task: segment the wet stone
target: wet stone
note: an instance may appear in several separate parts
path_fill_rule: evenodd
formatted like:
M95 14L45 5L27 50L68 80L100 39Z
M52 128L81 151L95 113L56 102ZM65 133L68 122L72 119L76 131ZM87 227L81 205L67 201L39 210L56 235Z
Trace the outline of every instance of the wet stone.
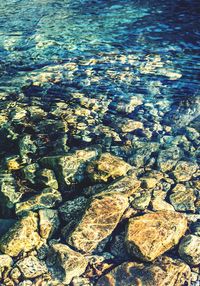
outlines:
M58 203L62 201L62 197L60 193L56 190L49 188L43 189L41 193L31 197L30 199L24 202L18 203L16 205L16 213L19 215L31 211L40 210L38 209L52 208Z
M180 256L184 261L190 265L194 265L192 266L199 265L200 263L200 238L199 236L191 235L186 235L181 241L178 251L180 255Z
M74 277L79 276L85 271L88 263L85 257L81 254L77 252L76 252L66 245L60 243L56 243L51 246L51 249L48 257L47 260L47 265L54 278L58 280L58 282L61 281L65 284L63 285L69 284Z
M33 256L29 256L17 262L17 264L16 264L20 270L24 278L28 278L28 279L37 277L43 274L48 272L48 270L44 262L41 261L36 258L38 257Z
M182 214L171 211L158 211L160 212L151 213L129 219L128 226L126 236L126 241L129 253L133 256L145 261L151 261L167 251L177 244L186 231L187 227L187 220Z
M24 217L18 221L9 229L7 233L3 235L0 239L0 251L5 254L7 254L13 257L17 256L21 252L27 252L35 248L39 247L42 241L41 238L38 233L38 222L36 214L32 213L29 213L29 215L25 217Z
M110 178L114 179L121 176L125 176L128 171L132 169L132 167L123 160L121 158L111 155L113 154L107 153L103 153L98 160L94 161L87 167L87 171L91 179L96 182L107 182Z
M172 286L176 286L189 285L191 273L189 266L180 260L174 260L164 256L161 260L153 264L148 265L140 264L133 262L126 262L118 266L99 279L96 285L99 286L109 286L118 285L123 286L142 285L146 286L150 285L159 286L166 286L164 285Z

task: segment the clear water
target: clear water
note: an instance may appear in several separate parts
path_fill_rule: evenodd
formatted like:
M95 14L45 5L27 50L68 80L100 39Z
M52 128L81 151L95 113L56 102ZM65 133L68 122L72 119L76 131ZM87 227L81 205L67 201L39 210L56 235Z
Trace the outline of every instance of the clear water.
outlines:
M68 147L93 145L97 143L106 148L127 159L127 155L122 152L123 143L131 140L149 143L156 142L162 145L164 136L173 137L186 134L185 127L191 126L198 130L200 107L199 99L200 37L200 4L199 0L151 1L111 1L97 0L91 1L81 0L77 1L63 0L5 0L0 2L0 83L1 97L0 106L2 112L6 110L12 112L18 107L41 106L48 114L58 102L66 102L73 110L82 107L91 111L92 123L90 124L87 116L81 115L78 120L88 126L82 131L73 125L68 132ZM129 132L122 133L114 124L114 115L120 118L141 121L146 129L151 130L151 135ZM102 132L96 132L97 126L109 126L121 138L108 144L105 135L101 136ZM142 104L135 108L133 112L127 112L117 107L129 102L133 96L142 98ZM76 96L77 92L82 94L91 103L93 98L99 107L94 112L92 107L87 106ZM198 153L192 152L186 156L198 157ZM164 130L166 126L172 127L171 131ZM59 116L55 120L62 120ZM31 134L38 131L34 130Z

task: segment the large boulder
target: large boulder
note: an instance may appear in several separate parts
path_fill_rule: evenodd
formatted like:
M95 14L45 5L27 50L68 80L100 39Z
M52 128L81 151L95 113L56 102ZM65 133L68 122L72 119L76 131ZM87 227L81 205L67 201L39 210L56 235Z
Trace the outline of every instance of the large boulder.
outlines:
M80 221L67 239L67 241L69 244L77 249L87 253L93 252L101 242L109 236L113 231L119 222L124 212L129 206L129 202L128 197L138 190L140 183L134 176L130 176L117 181L102 189L102 191L93 197L90 202L83 216Z
M126 241L129 253L134 256L142 260L147 261L151 261L165 252L177 244L186 231L187 227L187 219L182 214L171 211L160 211L155 213L151 213L136 217L129 220L128 225L126 236Z
M108 273L100 278L95 286L119 286L117 285L124 286L181 286L190 284L190 279L191 273L190 269L188 265L179 260L174 260L167 257L163 257L161 261L159 261L154 264L146 265L140 264L133 262L126 262L118 266Z
M52 244L47 260L47 264L54 279L58 281L63 281L64 285L68 285L74 277L79 276L85 272L88 263L85 257L81 254L77 252L76 252L66 245L59 243L54 243L56 244Z
M18 221L9 229L7 233L3 235L0 239L0 251L5 254L7 254L13 257L18 256L20 252L27 252L35 248L40 248L38 247L42 244L42 240L38 233L38 222L37 215L31 212L29 214Z

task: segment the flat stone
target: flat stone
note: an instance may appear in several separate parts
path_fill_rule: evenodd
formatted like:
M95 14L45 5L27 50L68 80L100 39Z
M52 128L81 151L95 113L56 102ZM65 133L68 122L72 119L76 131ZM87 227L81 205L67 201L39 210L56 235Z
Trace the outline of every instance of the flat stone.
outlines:
M101 242L111 234L119 222L124 212L127 208L129 204L127 196L121 194L115 193L108 194L98 195L93 198L86 211L81 221L67 239L67 242L73 247L84 252L89 253L94 251L97 247L100 242Z
M170 202L173 206L176 211L184 212L188 211L193 212L195 212L195 203L196 197L193 189L186 189L183 191L176 191L172 193L169 197Z
M147 265L140 264L133 262L126 262L118 266L108 273L100 278L95 286L113 286L115 285L126 286L177 286L190 285L190 281L191 273L189 266L180 260L173 260L167 257L163 257L162 260L157 262L153 264Z
M7 233L3 235L0 239L0 251L13 257L18 256L20 252L27 252L31 250L40 246L42 242L41 238L38 233L38 224L37 215L31 212L27 215L29 216L24 217L18 221L9 229Z
M52 208L58 203L62 201L62 197L59 191L50 188L46 188L39 194L33 196L28 200L24 202L18 203L16 205L16 214L22 214L31 211L33 211L41 209Z
M64 283L64 285L69 284L74 277L77 277L84 273L86 269L88 262L85 257L81 254L77 252L76 252L66 245L60 243L56 243L51 246L51 249L47 260L47 264L54 278Z
M64 188L65 187L75 183L79 183L84 180L84 175L87 163L97 157L97 151L94 149L88 149L84 150L77 150L76 152L72 153L67 153L66 155L58 156L51 156L42 158L41 161L42 166L54 170L57 179L60 186Z
M192 178L193 174L197 171L198 165L196 163L188 161L180 161L176 166L174 172L173 170L173 174L177 181L184 182L184 181L188 181Z
M183 260L190 265L194 266L200 264L200 237L195 235L186 235L181 241L178 252Z
M109 178L115 179L116 178L121 176L125 176L128 171L132 169L132 166L130 165L120 158L109 153L103 153L98 160L96 160L89 164L88 168L87 166L87 171L91 179L96 182L107 182Z
M19 268L24 278L28 278L29 279L37 277L48 272L48 270L44 262L40 261L37 257L33 256L29 256L17 262L17 264L16 264Z
M58 231L60 223L59 219L58 212L57 210L45 209L41 209L43 210L39 210L39 222L40 236L45 239L49 239Z
M184 234L187 228L187 220L182 214L171 211L158 211L160 212L151 213L136 217L129 220L126 236L126 241L129 253L134 256L142 260L147 261L151 261L165 252L171 248L178 243L180 239Z

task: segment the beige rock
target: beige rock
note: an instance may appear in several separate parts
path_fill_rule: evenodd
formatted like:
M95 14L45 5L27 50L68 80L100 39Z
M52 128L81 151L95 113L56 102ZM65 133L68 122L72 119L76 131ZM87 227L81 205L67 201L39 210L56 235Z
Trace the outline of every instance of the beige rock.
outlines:
M165 252L171 248L178 243L180 239L184 234L187 228L187 219L182 214L171 211L159 211L159 212L147 214L137 217L130 219L128 225L126 236L126 241L129 253L134 256L142 260L147 261L151 261Z
M118 286L116 285L125 286L177 286L190 285L190 281L191 273L190 269L188 265L179 260L173 260L167 257L163 257L162 260L150 265L145 265L132 262L126 262L115 268L110 272L105 275L98 280L96 286Z
M171 211L175 211L173 206L170 204L166 202L166 201L159 197L155 197L157 198L152 199L151 204L153 210L156 211L164 211L166 210Z
M77 252L76 252L66 245L60 243L56 243L51 246L51 250L49 254L49 256L47 260L47 263L52 274L55 279L58 279L58 281L62 281L65 285L70 283L73 278L79 276L84 273L87 266L88 262L85 257L81 254Z
M195 203L196 197L193 189L186 189L186 187L184 191L178 191L178 188L175 188L176 191L175 192L173 188L173 193L171 194L169 198L170 202L173 206L176 211L184 211L182 212L189 211L194 212L195 210ZM182 189L184 189L183 187Z
M77 249L87 253L89 253L96 249L99 243L109 236L113 231L119 222L124 212L128 206L128 200L127 196L120 194L114 193L106 194L95 196L92 200L82 219L75 229L71 234L67 240L69 244Z
M151 189L155 187L158 182L159 181L155 178L149 177L142 177L141 179L143 187L149 189Z
M98 182L104 181L105 183L110 178L114 179L118 177L126 175L127 172L133 167L120 158L112 155L109 153L103 153L99 159L90 163L87 169L87 173L88 172L91 179Z
M182 182L190 180L193 174L197 171L198 165L195 163L187 161L179 161L175 168L174 172L173 170L174 177L175 175L176 180Z
M15 223L14 226L11 227L6 234L1 237L0 242L0 251L11 256L15 256L19 255L20 252L27 252L31 250L40 246L42 242L42 240L38 233L38 222L36 214L30 212L28 216L24 217L20 220Z
M200 237L195 235L186 235L181 241L181 242L179 246L179 250L178 250L181 257L185 262L193 266L198 265L200 264Z
M17 262L17 266L18 266L24 278L34 278L39 276L43 274L48 272L48 270L44 262L40 261L37 257L33 256L29 256Z
M45 209L39 211L39 223L40 235L42 238L49 239L58 229L60 224L57 210Z

